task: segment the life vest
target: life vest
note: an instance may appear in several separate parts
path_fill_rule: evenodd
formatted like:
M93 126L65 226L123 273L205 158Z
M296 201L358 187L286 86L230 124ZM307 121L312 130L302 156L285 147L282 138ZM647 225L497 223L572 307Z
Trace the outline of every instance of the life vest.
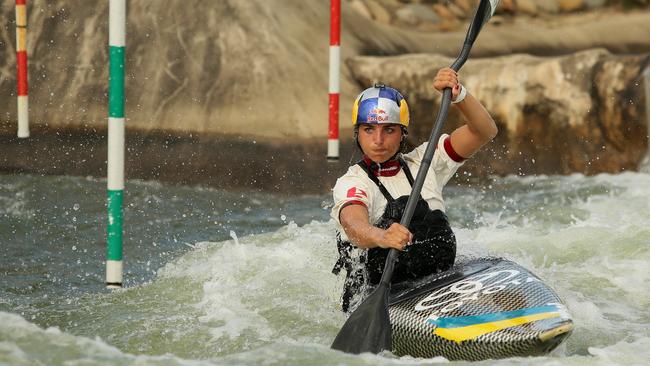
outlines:
M420 197L417 202L415 210L408 228L413 235L413 242L400 252L394 270L391 283L397 283L405 281L412 281L422 277L449 269L454 263L456 252L456 240L445 213L440 210L430 210L426 201ZM342 309L345 313L350 310L353 298L366 294L380 282L389 249L376 247L361 251L348 241L343 241L339 232L337 232L337 243L339 258L331 272L338 274L343 267L347 271L342 297ZM379 223L375 226L386 229L395 222L399 223L404 212L409 196L405 195L395 199L391 196L372 171L370 167L362 160L357 163L377 186L387 201L387 205ZM399 156L398 160L412 188L414 179L406 163Z

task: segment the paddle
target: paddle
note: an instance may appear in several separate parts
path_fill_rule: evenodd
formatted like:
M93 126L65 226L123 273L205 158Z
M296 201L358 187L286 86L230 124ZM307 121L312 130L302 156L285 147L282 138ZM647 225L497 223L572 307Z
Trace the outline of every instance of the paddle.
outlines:
M349 353L359 354L365 352L379 353L384 350L392 350L392 340L391 327L388 309L388 298L390 290L390 284L395 263L399 252L395 249L391 249L385 264L384 270L378 287L359 306L350 316L339 332L334 341L331 348ZM400 224L405 227L409 226L411 219L433 157L435 149L447 116L452 94L451 88L444 88L441 107L436 119L433 130L410 195ZM472 46L482 27L492 16L500 0L481 0L469 28L461 51L451 68L457 71L461 68L467 59Z

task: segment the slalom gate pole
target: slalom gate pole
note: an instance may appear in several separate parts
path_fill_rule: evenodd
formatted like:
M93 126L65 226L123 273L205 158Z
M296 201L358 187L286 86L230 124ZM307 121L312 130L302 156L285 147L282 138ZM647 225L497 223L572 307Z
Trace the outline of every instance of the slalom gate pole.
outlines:
M330 35L329 58L329 119L328 138L327 161L338 161L339 157L339 95L340 73L340 21L341 15L340 0L331 0L330 7Z
M123 218L122 213L124 184L125 116L124 112L125 52L125 29L126 5L125 0L110 0L109 7L109 84L108 123L107 200L108 211L107 238L106 283L108 288L121 288L123 275L123 231L122 226Z
M644 79L645 99L645 104L646 120L648 131L650 131L650 66L647 66L642 74ZM650 146L649 146L644 157L639 165L639 170L647 173L650 172Z
M648 131L650 131L650 65L643 70L643 82L645 89L645 107L646 121L648 124ZM648 151L650 151L650 147L648 147Z
M28 80L26 39L27 27L26 0L16 0L16 47L17 69L17 117L18 121L17 138L28 138L30 134L29 129L28 100Z

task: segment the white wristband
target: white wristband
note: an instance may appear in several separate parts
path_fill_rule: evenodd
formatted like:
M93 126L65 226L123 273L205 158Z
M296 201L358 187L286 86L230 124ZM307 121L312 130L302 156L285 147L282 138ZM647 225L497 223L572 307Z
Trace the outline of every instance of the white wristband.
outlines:
M465 99L467 92L465 87L461 84L460 85L460 91L458 95L455 100L452 101L452 104L455 104L461 102Z

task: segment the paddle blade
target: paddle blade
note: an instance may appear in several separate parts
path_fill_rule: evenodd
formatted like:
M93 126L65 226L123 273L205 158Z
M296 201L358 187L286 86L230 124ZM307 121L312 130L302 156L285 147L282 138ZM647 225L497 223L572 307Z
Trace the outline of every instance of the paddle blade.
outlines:
M392 339L391 328L388 309L388 302L389 286L381 283L374 292L367 298L362 303L350 316L337 335L331 347L333 349L339 350L347 353L358 354L365 352L370 352L376 354L384 350L392 350Z

